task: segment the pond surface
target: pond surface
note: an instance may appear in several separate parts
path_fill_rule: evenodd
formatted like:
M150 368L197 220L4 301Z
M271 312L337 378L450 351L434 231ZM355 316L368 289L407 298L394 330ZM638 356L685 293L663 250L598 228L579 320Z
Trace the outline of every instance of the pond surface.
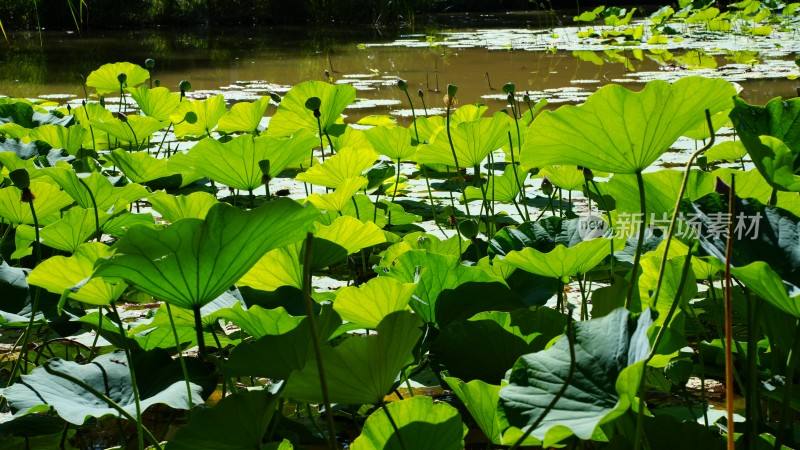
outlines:
M529 91L534 102L543 96L553 105L563 102L578 102L602 85L615 81L634 88L653 78L671 79L690 74L724 77L743 85L742 97L753 103L762 103L775 96L794 97L798 83L787 78L792 73L799 43L790 37L771 36L763 47L757 49L744 37L687 39L664 46L641 45L634 48L611 45L606 41L577 40L578 27L538 29L523 24L518 28L479 28L439 29L425 33L389 32L372 27L351 26L333 29L284 28L161 30L82 32L44 32L44 47L40 49L36 33L12 35L14 48L0 50L0 95L16 97L49 97L59 101L67 96L84 97L81 77L108 62L129 61L143 65L146 58L155 58L157 67L152 76L174 91L183 78L192 82L194 96L201 97L221 89L228 101L251 100L272 91L281 93L301 81L330 79L354 84L365 102L357 103L349 114L356 117L372 114L408 115L406 98L396 86L397 76L407 80L416 108L422 109L417 92L422 89L428 108L441 107L447 84L459 85L459 103L487 103L493 111L506 106L506 97L502 92L502 84L513 81L518 92Z

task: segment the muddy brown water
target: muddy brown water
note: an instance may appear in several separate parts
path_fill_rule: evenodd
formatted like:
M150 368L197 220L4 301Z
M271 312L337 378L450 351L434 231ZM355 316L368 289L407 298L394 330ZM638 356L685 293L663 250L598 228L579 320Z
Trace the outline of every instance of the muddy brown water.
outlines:
M154 58L157 64L152 77L160 80L162 85L174 90L182 79L190 80L194 90L212 90L244 81L260 80L281 85L291 85L307 80L326 80L326 69L334 80L366 78L385 80L370 90L359 90L357 97L367 99L393 99L403 103L360 109L349 115L388 114L393 110L408 108L404 94L395 87L392 77L407 79L416 108L422 108L417 92L422 89L428 107L440 107L448 83L459 85L459 104L481 102L496 110L505 106L505 99L481 98L487 95L502 96L502 84L514 81L518 92L570 87L593 91L602 85L625 77L631 71L657 71L671 68L646 57L640 60L631 57L629 67L617 62L605 62L601 65L580 59L568 51L489 50L485 48L452 48L435 44L427 47L371 46L400 39L415 41L435 40L442 36L436 33L455 31L443 29L404 35L400 32L390 33L371 27L342 27L314 32L301 28L160 30L83 32L45 31L42 49L36 32L12 35L13 48L0 50L0 95L28 98L56 94L84 97L81 78L106 62L129 61L143 65L146 58ZM762 103L776 96L793 97L800 82L781 78L745 81L743 95L749 102ZM594 52L600 59L611 60L602 52ZM727 64L723 56L715 56L720 65ZM637 90L642 84L631 82L629 86ZM578 85L575 80L594 81Z

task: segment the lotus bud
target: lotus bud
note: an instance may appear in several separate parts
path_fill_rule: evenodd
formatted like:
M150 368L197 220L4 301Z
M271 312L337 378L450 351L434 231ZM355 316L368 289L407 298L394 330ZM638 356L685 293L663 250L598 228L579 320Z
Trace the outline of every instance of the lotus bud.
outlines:
M432 244L432 240L427 236L424 235L419 237L417 243L418 247L422 249L426 249L426 250L430 248Z
M104 95L100 95L99 100L100 105L103 107L105 107L105 99Z
M469 239L474 239L478 235L479 231L479 227L477 221L473 219L466 219L461 222L458 226L460 233L465 237Z
M593 181L593 176L594 178L593 171L590 169L585 167L579 169L582 169L584 178L586 182L590 182Z
M125 85L125 84L127 80L127 74L123 73L119 73L117 77L118 80L120 85L121 86Z
M197 122L198 118L196 113L192 111L188 111L185 115L184 117L184 121L189 124L194 124Z
M548 176L543 176L543 178L541 184L541 189L543 193L549 197L553 194L554 190L554 187L552 183L547 177Z
M67 111L68 115L70 115L72 110L72 109L71 105L67 104Z
M418 95L421 99L424 98L424 93L422 89L419 89L418 91Z
M262 178L261 180L264 185L268 184L271 179L270 174L269 176L270 168L270 161L268 160L262 160L258 163L262 173Z
M118 112L116 115L119 120L124 123L127 123L128 121L127 115L122 112Z
M512 105L514 105L515 101L514 95L510 93L507 97L507 101Z
M331 75L329 71L326 68L324 71L324 74L326 78L328 81L332 81L333 80Z
M31 203L35 199L35 195L30 190L30 176L26 169L15 169L9 173L9 177L16 188L18 188L21 192L20 200L25 203Z
M161 83L159 79L155 79L154 82L154 86L156 87L160 87Z
M146 69L151 70L153 70L155 65L155 63L154 59L150 58L148 58L147 60L146 58L145 65Z
M509 83L504 84L502 89L504 93L511 95L515 92L515 86L513 83L509 82Z
M531 99L530 98L530 97L527 93L523 95L523 101L527 103L529 103Z
M405 91L407 91L408 85L406 81L402 79L398 79L397 84L400 90Z

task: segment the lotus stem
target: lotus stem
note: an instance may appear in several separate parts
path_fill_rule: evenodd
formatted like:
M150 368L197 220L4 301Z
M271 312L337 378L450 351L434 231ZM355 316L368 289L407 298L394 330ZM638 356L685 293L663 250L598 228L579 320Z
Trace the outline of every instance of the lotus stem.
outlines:
M641 170L637 170L636 174L640 200L640 209L643 222L639 224L639 232L635 254L631 274L630 286L627 298L626 299L625 308L630 310L636 290L638 285L637 280L638 272L646 229L644 225L644 220L646 213L646 209L645 188Z
M726 396L727 430L727 446L728 450L735 450L734 396L732 387L734 382L733 378L732 331L732 296L731 261L733 254L733 232L734 222L732 219L729 224L728 237L726 244L725 265L725 353ZM732 173L729 197L729 217L735 217L735 177Z
M109 305L111 310L116 315L118 326L122 340L131 379L133 393L135 401L136 411L137 434L139 450L144 450L144 427L142 421L142 413L140 397L133 362L132 354L127 339L126 333L120 316L114 302Z
M407 448L400 433L400 431L395 421L389 411L386 403L382 401L381 406L387 417L391 425L394 430L394 432L397 437L398 442L402 450L407 450Z
M757 430L760 423L758 385L758 371L757 364L758 354L757 347L759 325L761 318L761 310L759 303L752 298L746 289L747 313L747 378L748 386L745 394L747 399L746 403L745 424L746 429L745 436L749 444L748 448L756 449L757 444L758 434ZM793 371L791 371L787 368L786 376L791 380Z
M195 305L193 308L193 312L194 318L196 335L198 344L198 353L201 357L203 359L207 361L209 360L209 356L207 352L203 332L202 318L200 309L201 309L199 305Z
M189 408L187 415L190 416L193 408L193 402L190 381L179 338L177 332L170 304L165 302L166 308L172 331L179 360L187 391Z
M308 233L305 242L305 246L303 258L303 286L306 311L313 343L319 375L321 389L325 406L326 419L328 428L328 440L331 449L338 449L338 445L336 439L336 432L331 405L327 382L325 374L321 343L312 303L311 290L311 270L313 250L313 242L314 238L312 233Z
M654 298L653 309L657 304L665 270L666 264L666 260L674 233L681 201L687 187L691 166L696 158L713 146L715 141L715 135L713 128L710 111L706 109L706 121L710 131L710 138L708 143L691 155L685 166L684 175L673 212L665 241L664 258L662 258L660 265L656 288L654 292Z
M101 242L102 233L99 220L99 214L97 205L96 200L91 190L85 182L80 177L76 177L81 184L87 191L93 206L95 220L96 230L96 241Z
M395 183L394 185L394 189L392 197L392 202L394 202L396 196L400 178L400 170L401 160L402 159L398 158L397 163L397 170Z
M463 184L462 179L460 172L460 168L457 155L454 146L451 134L450 125L450 112L454 99L449 97L446 106L446 131L450 148L454 159L454 163L456 168L456 177L458 178L460 187L462 192L464 192ZM471 214L469 210L469 202L465 200L465 207L467 216L470 216Z
M525 221L530 221L530 217L527 205L526 197L525 192L522 185L519 180L518 171L517 165L514 156L514 150L513 143L510 130L507 134L508 134L512 168L513 169L515 182L517 186L517 189L525 211ZM515 122L517 125L517 129L518 137L519 139L519 131L518 124L515 116Z

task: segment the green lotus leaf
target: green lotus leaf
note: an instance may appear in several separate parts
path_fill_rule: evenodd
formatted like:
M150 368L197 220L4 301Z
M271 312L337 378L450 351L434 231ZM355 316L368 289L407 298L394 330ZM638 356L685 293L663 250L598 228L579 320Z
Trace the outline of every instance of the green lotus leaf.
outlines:
M538 308L535 312L521 307L511 312L492 311L476 314L468 320L456 320L443 327L441 333L433 344L432 351L436 362L443 365L451 375L467 381L477 379L490 383L499 383L505 376L507 372L521 356L542 350L555 338L563 334L566 323L566 316L551 308Z
M783 280L767 263L760 261L756 261L744 266L731 269L732 274L749 288L757 295L779 309L797 318L800 318L800 289L797 287Z
M218 124L218 131L226 133L243 132L257 134L260 123L269 105L270 99L267 95L253 102L240 102L233 105L226 115L221 118Z
M77 206L64 213L62 218L40 229L40 241L42 245L71 253L82 244L96 234L97 228L94 210L87 209ZM16 241L18 251L22 248L21 241L23 239L31 243L36 239L34 228L26 225L20 225L17 229ZM105 213L99 212L102 233L102 225L107 217Z
M388 126L377 126L365 131L364 133L374 149L380 154L388 157L393 161L412 159L416 153L416 146L411 145L413 136L411 129L400 126L386 127Z
M108 93L119 93L121 88L118 76L123 73L128 77L124 87L133 87L142 83L150 78L150 73L140 66L126 62L116 62L118 63L106 64L90 73L86 80L86 86L95 88L99 96Z
M174 129L176 136L179 138L189 135L199 137L205 135L210 135L211 131L215 128L220 120L227 112L224 96L220 94L201 101L184 99L170 116L170 120L175 124ZM197 119L194 123L190 123L184 120L187 113L194 113Z
M588 272L598 264L610 254L610 247L607 240L602 238L597 238L584 241L574 246L569 248L559 244L551 252L543 253L533 248L528 248L518 251L511 251L503 258L503 262L515 267L534 274L560 279Z
M288 199L279 199L249 211L242 211L226 204L217 204L211 207L205 220L183 219L162 230L154 230L139 226L132 227L115 245L117 254L98 268L96 276L123 278L141 290L157 298L188 309L198 308L218 297L245 274L267 251L298 241L311 229L313 220L320 214L313 208L303 207Z
M264 255L236 284L240 286L247 286L264 291L274 291L283 286L289 286L301 289L303 284L301 263L302 257L302 242L271 250Z
M503 147L508 143L507 133L511 130L513 121L506 113L498 112L491 118L483 118L459 123L455 125L451 124L451 135L455 149L459 167L472 167L481 163L490 153ZM431 137L429 144L419 146L417 152L417 162L421 164L442 164L450 166L456 166L448 138L446 129L440 127Z
M540 172L541 175L547 176L554 186L565 190L572 191L576 190L581 191L586 183L583 171L575 166L559 165L561 166L550 166L542 168Z
M31 130L20 125L12 122L8 122L0 125L0 135L10 139L21 139L27 137Z
M181 195L177 196L161 191L148 197L148 201L151 203L153 210L161 214L162 218L167 222L172 223L185 218L205 219L207 212L213 205L218 203L218 200L212 195L206 192L195 192L188 195Z
M42 108L33 106L22 101L16 101L13 103L0 104L0 126L12 123L28 129L33 129L46 124L68 126L73 123L73 117L69 116L62 117L60 114L53 114Z
M252 306L245 310L239 302L232 307L220 310L216 317L227 319L236 325L249 335L257 339L261 338L268 335L275 336L281 335L289 332L298 327L305 320L305 316L291 316L282 306L275 309L266 309L256 305Z
M368 181L366 177L356 176L357 177L347 178L341 181L333 192L325 194L313 193L306 198L306 202L311 203L322 211L341 212L348 205L355 194L361 190L367 187Z
M583 440L592 439L599 431L599 426L625 413L634 399L640 383L644 361L650 349L647 331L652 324L650 311L646 311L634 319L627 310L620 308L601 318L576 323L574 327L575 370L573 376L569 377L571 361L568 339L563 337L547 350L523 356L516 363L509 376L509 384L501 389L499 407L509 424L520 429L526 429L535 422L566 384L566 389L531 435L542 441L546 448L573 434Z
M680 283L685 257L681 255L668 258L663 277L656 307L659 312L659 317L653 322L658 326L662 326L675 299L679 301L679 313L684 310L688 303L698 292L693 270L689 272L683 288L679 291ZM642 303L642 308L648 307L652 309L652 304L655 299L650 297L654 293L658 283L659 271L663 253L658 251L641 258L641 275L638 282L638 286Z
M54 216L63 208L74 202L68 193L61 191L54 183L31 181L30 190L35 196L33 203L40 226L57 220ZM29 204L21 201L22 192L13 186L0 189L0 216L13 224L34 224L33 218Z
M731 99L735 94L735 88L726 80L695 77L685 77L671 85L659 80L649 82L641 92L632 92L618 85L607 85L592 94L582 106L564 106L553 112L545 111L537 117L532 125L536 131L528 137L520 158L523 165L537 167L562 164L576 165L606 172L633 173L644 170L666 151L682 134L704 122L706 108L712 114L732 108Z
M303 128L307 129L313 133L318 133L318 124L313 112L306 108L305 103L309 98L316 97L321 100L320 113L320 124L323 131L327 131L338 119L347 106L355 100L356 94L356 88L346 84L334 85L318 81L307 81L296 85L289 91L279 104L276 114L271 118L267 132L270 136L288 136L294 134L298 129Z
M373 165L379 156L374 151L368 150L361 150L351 147L347 147L342 149L336 154L327 159L324 163L313 166L306 171L297 175L296 180L332 188L336 188L345 180L349 178L358 177Z
M709 161L725 160L726 161L739 161L747 155L747 150L741 140L736 140L734 141L725 141L713 147L704 153Z
M155 222L152 213L132 213L126 210L123 210L103 219L101 226L103 233L118 238L125 234L129 228L135 225L141 225L150 228L155 228Z
M524 185L528 172L518 168L515 180L515 171L513 166L509 165L504 170L502 176L493 175L486 184L486 197L495 201L509 203L513 202L520 194L519 187ZM472 186L468 186L465 190L465 197L467 201L473 200L482 199L483 195L480 188ZM582 172L580 177L583 179Z
M169 121L172 114L179 105L180 101L180 95L172 92L168 89L164 87L160 87L150 88L146 86L140 86L135 89L129 89L131 96L136 102L140 109L142 114L146 116L151 117L160 122Z
M333 306L335 311L345 320L367 328L375 329L382 320L391 313L404 310L410 301L417 285L410 283L403 283L395 279L386 277L377 277L358 287L354 286L343 288L338 291Z
M87 149L94 149L96 150L109 148L111 140L106 132L99 129L94 129L91 125L91 119L97 119L103 122L111 122L114 118L113 113L98 103L88 103L72 109L72 112L77 122L83 126L89 131L84 136L83 147Z
M315 237L326 240L345 248L348 254L356 253L361 249L377 245L386 241L386 237L381 229L371 222L364 223L357 219L349 216L340 216L329 226L317 225L316 230Z
M516 227L510 226L500 230L489 243L489 253L504 256L514 250L522 250L527 247L531 247L541 252L550 252L558 245L572 247L582 242L579 232L579 224L577 220L567 220L557 217L549 217L533 222L525 222Z
M334 151L338 152L348 147L359 151L375 152L374 146L368 138L365 131L349 126L344 126L344 131L337 135L330 136L333 144ZM317 140L319 143L319 139L317 136Z
M260 376L284 380L302 370L315 359L315 353L310 325L307 317L302 317L299 321L284 312L283 308L268 311L254 307L246 313L251 317L245 319L241 313L227 316L256 334L264 333L256 341L246 342L233 349L223 368L224 372L230 376ZM322 308L321 314L317 319L317 325L320 341L324 344L342 324L341 318L327 306ZM311 395L319 396L319 378L317 378L317 384ZM326 375L329 365L325 363ZM311 381L304 378L301 383ZM329 344L323 347L329 349Z
M436 254L421 250L412 250L401 254L390 267L386 275L405 283L417 283L416 298L410 304L412 308L424 321L431 323L437 322L437 301L441 293L446 290L454 290L459 286L468 282L506 284L501 278L491 275L481 268L462 265L458 256Z
M134 182L121 187L114 187L108 179L100 173L96 172L78 175L74 170L58 167L45 169L45 173L49 176L82 207L87 209L94 208L91 197L92 195L99 211L106 212L121 200L125 205L146 197L149 193L146 188ZM88 186L91 196L85 187Z
M130 143L137 146L146 144L149 140L150 135L167 126L168 122L164 121L159 121L152 117L136 115L128 115L127 122L123 122L118 118L92 118L89 123L92 128L106 132L111 137L121 142Z
M414 361L412 352L422 334L419 319L409 312L402 311L388 315L377 327L377 335L361 336L352 336L335 346L326 345L321 349L331 402L338 403L361 403L370 404L379 403L390 390L402 369ZM313 358L301 369L291 374L282 395L299 401L319 404L323 399L319 381L319 374L316 362Z
M695 140L705 140L710 138L710 133L708 125L706 121L700 123L693 129L688 130L682 135ZM721 127L729 122L729 116L730 110L724 110L712 115L712 125L714 132L718 131Z
M204 448L213 448L219 450L292 450L293 446L287 441L279 443L264 443L265 436L269 430L269 426L277 409L279 397L264 390L255 390L231 395L224 398L212 408L193 412L191 419L187 425L179 430L166 446L166 450L194 450Z
M748 150L759 171L773 188L792 192L796 192L800 191L800 176L795 175L794 163L799 151L794 151L781 140L772 136L767 135L759 136L760 145L756 151ZM746 142L743 138L742 142Z
M304 131L288 138L276 138L269 136L255 138L251 135L243 135L225 143L209 138L203 139L186 154L191 166L195 172L236 189L247 190L255 189L263 184L263 173L259 165L260 161L268 160L270 164L269 173L270 178L277 176L288 166L296 164L307 158L316 140L310 133Z
M158 179L170 177L174 175L168 168L168 161L164 159L159 159L154 157L146 152L129 152L123 149L117 149L106 156L125 176L133 182L142 184Z
M28 278L29 284L39 286L49 291L60 295L69 290L69 298L92 305L107 305L119 298L128 286L124 283L113 283L101 278L90 278L94 271L94 266L97 261L110 257L113 253L112 249L104 244L95 242L90 242L79 246L71 257L55 256L43 261L33 269Z
M68 128L58 125L46 124L38 127L31 132L28 136L30 140L37 140L45 142L55 149L63 149L69 154L75 156L82 146L87 134L89 134L88 130L81 125L74 125Z
M119 416L118 412L90 392L66 379L47 373L44 367L38 367L29 375L23 375L22 380L4 391L4 395L17 416L51 407L65 420L75 425L82 425L89 417ZM110 398L130 414L136 415L136 408L129 370L124 351L117 351L96 357L91 363L83 365L61 359L54 359L47 363L51 370L79 379ZM165 404L176 409L189 409L186 384L182 378L180 364L162 350L138 354L134 359L133 364L136 371L142 411L155 404ZM193 405L202 404L203 387L193 381L190 385ZM208 370L198 363L189 365L193 374L208 375Z
M374 449L393 450L409 449L422 450L460 450L464 448L464 438L468 430L463 424L458 410L446 403L435 403L429 396L416 396L386 405L398 430L397 433L385 410L377 408L366 420L360 436L354 440L351 446L351 450L370 450Z
M444 377L443 379L461 401L474 420L490 442L496 445L513 445L522 435L522 431L508 424L498 410L499 394L501 386L489 384L477 379L466 383L455 377ZM522 446L541 446L541 442L531 436L523 441Z

